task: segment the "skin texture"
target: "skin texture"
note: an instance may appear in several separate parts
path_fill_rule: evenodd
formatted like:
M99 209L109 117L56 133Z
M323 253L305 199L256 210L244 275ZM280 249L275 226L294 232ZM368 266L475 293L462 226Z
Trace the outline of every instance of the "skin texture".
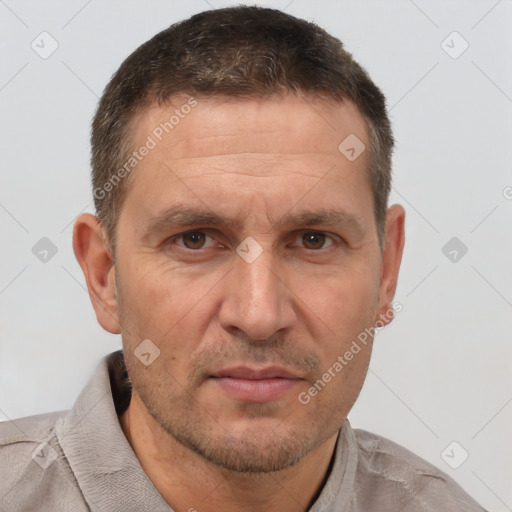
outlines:
M368 150L351 162L337 148L349 134L354 134L369 147L366 125L355 105L289 94L260 100L213 98L197 98L197 105L137 164L118 223L117 265L113 267L102 228L92 214L81 214L74 226L74 251L83 271L99 323L109 332L121 334L127 367L134 388L130 405L119 421L147 476L175 511L303 511L313 503L326 478L339 430L362 388L371 353L371 341L306 405L297 400L300 393L308 390L366 328L388 323L404 244L404 210L399 204L388 208L383 253L379 249L368 170ZM295 378L283 392L273 397L241 398L212 377L221 370L240 366L261 370L273 365L288 370ZM220 215L237 222L225 225L193 224L163 227L148 233L146 227L149 218L177 205ZM187 102L187 97L175 97L167 106L152 105L140 113L134 124L133 147L141 147L159 124ZM358 221L333 224L295 225L283 223L284 217L321 209L342 209ZM133 352L145 338L159 348L160 354L146 367ZM247 237L252 237L263 252L250 264L236 250Z

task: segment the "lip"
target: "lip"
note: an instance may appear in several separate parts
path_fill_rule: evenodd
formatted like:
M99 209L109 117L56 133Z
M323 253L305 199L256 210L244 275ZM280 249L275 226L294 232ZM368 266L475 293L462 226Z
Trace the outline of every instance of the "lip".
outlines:
M242 366L232 368L219 370L210 376L209 380L216 385L226 394L231 398L241 401L259 403L274 401L282 398L304 380L301 377L288 370L281 367L274 366L258 369Z
M222 369L213 373L212 377L225 377L239 379L258 380L278 378L291 379L297 379L301 377L286 369L278 366L271 366L258 369L245 366L237 366L237 367Z

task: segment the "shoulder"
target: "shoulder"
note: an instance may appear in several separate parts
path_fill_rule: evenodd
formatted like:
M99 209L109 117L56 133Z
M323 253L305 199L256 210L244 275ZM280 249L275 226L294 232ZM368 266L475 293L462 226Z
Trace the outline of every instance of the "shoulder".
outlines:
M357 476L358 500L362 510L386 509L382 507L382 497L386 495L393 504L393 509L406 511L485 512L485 509L473 500L453 479L436 467L405 448L381 436L359 429L353 429L358 447L358 463Z
M63 506L70 507L65 509L80 511L87 509L73 473L62 451L55 433L55 425L67 412L55 412L27 417L0 423L0 467L2 467L2 476L0 480L0 510L57 510Z
M66 413L65 411L48 413L31 416L9 421L0 422L0 447L16 443L22 441L27 441L33 439L37 439L51 431L56 421Z

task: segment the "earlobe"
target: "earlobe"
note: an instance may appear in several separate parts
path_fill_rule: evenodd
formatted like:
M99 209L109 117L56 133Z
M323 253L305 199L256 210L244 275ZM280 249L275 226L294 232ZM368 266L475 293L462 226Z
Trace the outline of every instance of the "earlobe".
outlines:
M93 214L85 213L76 218L73 234L73 249L78 262L84 274L92 304L98 321L103 328L114 335L120 333L115 282L115 268L107 247L102 227L97 218Z
M405 240L405 211L401 205L395 204L388 209L386 217L386 238L383 245L382 262L378 316L377 320L382 325L387 325L393 320L392 308L392 303L396 290L399 272Z

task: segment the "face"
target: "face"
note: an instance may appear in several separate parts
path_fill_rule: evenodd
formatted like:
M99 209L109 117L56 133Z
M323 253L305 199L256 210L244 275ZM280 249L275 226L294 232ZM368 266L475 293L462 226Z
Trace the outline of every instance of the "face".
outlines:
M135 122L133 145L138 149L152 139L155 144L136 166L118 223L116 283L117 311L127 367L136 393L159 425L179 442L219 466L237 471L256 472L280 470L293 464L337 433L358 395L368 368L372 340L351 349L359 334L372 327L387 305L382 286L382 257L379 248L368 175L368 150L351 162L337 147L348 135L354 134L369 148L366 125L354 104L291 96L261 100L198 99L192 109L182 109L188 98L175 97L169 106L146 108ZM182 113L167 134L161 127L177 110ZM141 341L150 339L143 344L147 366L137 358ZM344 355L352 350L350 361Z

